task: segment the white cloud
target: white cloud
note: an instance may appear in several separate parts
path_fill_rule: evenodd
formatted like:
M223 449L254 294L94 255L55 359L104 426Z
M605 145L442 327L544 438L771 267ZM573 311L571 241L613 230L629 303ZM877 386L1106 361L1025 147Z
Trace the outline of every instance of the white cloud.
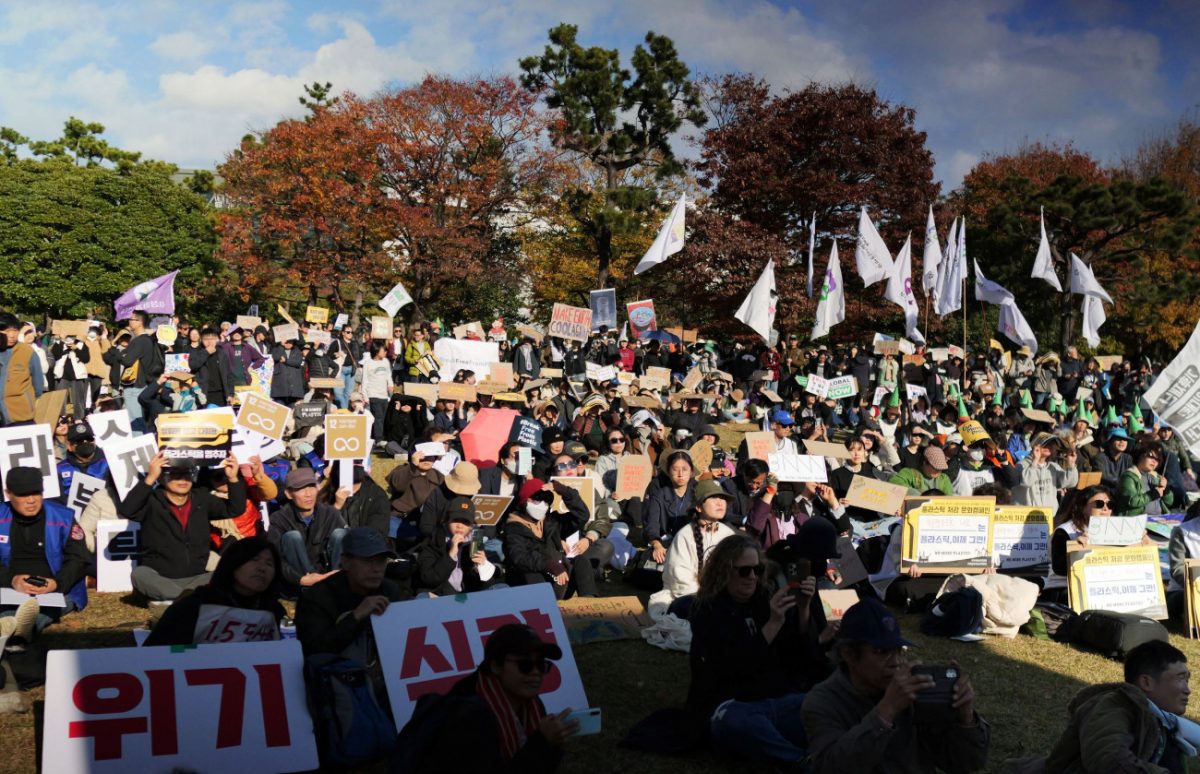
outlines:
M213 48L212 42L191 31L185 30L177 32L161 35L151 43L150 48L156 55L165 60L191 63L202 60Z

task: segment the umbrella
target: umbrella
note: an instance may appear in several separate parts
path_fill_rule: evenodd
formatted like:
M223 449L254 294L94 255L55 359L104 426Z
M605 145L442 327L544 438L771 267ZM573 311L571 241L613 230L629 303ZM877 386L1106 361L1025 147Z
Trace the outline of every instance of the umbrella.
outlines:
M669 344L682 344L682 340L677 336L668 332L660 330L649 330L642 333L639 337L640 340L655 340Z

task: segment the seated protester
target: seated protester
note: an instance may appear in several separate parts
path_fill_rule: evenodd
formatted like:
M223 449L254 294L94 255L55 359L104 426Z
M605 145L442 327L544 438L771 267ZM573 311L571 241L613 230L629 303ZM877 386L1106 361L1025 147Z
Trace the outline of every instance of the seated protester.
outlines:
M391 771L400 774L453 774L466 771L493 774L549 774L557 770L562 757L561 745L578 730L578 721L566 719L571 708L549 716L539 696L546 675L552 668L551 661L563 657L558 645L544 642L532 628L519 624L505 624L488 637L484 650L484 660L475 671L455 683L446 695L427 694L420 699L409 722L400 732Z
M547 481L553 474L554 460L563 452L566 440L561 430L555 427L546 427L542 433L542 454L536 454L532 470L532 477Z
M691 519L693 492L695 486L693 461L687 451L671 451L660 466L665 471L668 483L655 489L647 496L645 504L645 536L654 562L661 564L666 561L667 547L673 537Z
M239 475L246 488L246 507L242 514L231 519L211 522L213 550L218 551L229 542L264 534L260 505L278 498L279 491L274 481L264 471L261 458L256 455L251 457L249 464L239 465ZM227 480L221 471L210 469L207 476L207 485L215 497L228 500Z
M1115 490L1119 488L1120 479L1126 470L1133 466L1133 458L1127 453L1130 437L1122 427L1114 427L1109 429L1103 452L1095 457L1096 468L1102 475L1101 483L1106 485Z
M690 524L681 528L671 541L663 571L663 590L672 600L669 612L686 619L692 607L692 599L698 589L706 555L725 538L735 534L734 530L723 522L731 496L715 481L703 481L696 485L693 497L693 515Z
M66 435L66 456L56 465L61 491L57 502L66 505L75 472L80 473L104 480L108 472L109 466L103 454L97 447L93 431L85 421L76 421L69 425Z
M438 403L444 407L436 412L431 426L439 432L456 434L466 428L468 419L460 402L456 400L444 399L439 399Z
M953 486L946 472L948 465L945 454L941 448L932 445L927 447L923 453L920 468L903 468L889 479L890 483L908 487L912 496L919 496L928 490L937 490L948 497L954 495Z
M383 439L387 445L386 451L391 454L403 453L412 448L425 437L428 423L427 414L427 405L424 399L399 393L393 393L389 401L383 424Z
M848 533L851 529L845 506L838 499L832 488L827 485L814 482L805 482L792 485L795 498L782 514L777 514L769 498L774 498L778 483L773 475L769 475L767 481L767 492L756 509L751 512L746 524L747 531L758 539L763 549L768 550L777 542L795 534L801 525L812 518L822 518L835 525L839 533Z
M1200 558L1200 518L1200 501L1189 507L1181 524L1172 528L1168 545L1169 565L1171 577L1166 596L1171 617L1177 617L1183 614L1186 608L1184 595L1187 585L1187 560Z
M1134 465L1123 472L1120 477L1116 504L1114 514L1120 516L1148 514L1157 515L1166 514L1175 502L1173 492L1169 489L1166 477L1159 472L1163 458L1162 449L1157 443L1149 443L1138 447L1134 456Z
M146 646L263 641L280 639L278 624L286 612L277 600L280 561L278 552L265 536L251 536L230 544L214 570L210 581L168 608L145 641Z
M985 461L988 439L981 439L971 443L962 458L958 473L953 484L954 494L958 496L972 496L977 487L988 484L996 483L995 469Z
M314 584L297 602L295 621L299 639L306 657L321 654L341 655L368 666L376 662L375 646L369 619L371 615L381 615L391 602L401 601L409 596L394 582L384 577L390 559L396 559L396 554L390 550L385 539L372 529L361 527L348 530L342 544L339 572L330 573L325 579Z
M476 530L474 504L470 498L456 497L447 505L448 523L436 527L433 535L422 543L417 556L418 588L429 590L440 596L483 590L500 581L496 566L489 561L481 541L473 540Z
M346 530L346 524L339 510L340 501L332 504L318 502L318 481L311 468L297 468L289 473L285 481L285 494L289 502L271 514L268 538L280 553L282 586L287 595L294 595L336 573ZM344 490L340 491L337 497L344 502Z
M228 497L222 501L207 490L194 488L196 468L170 466L170 460L160 452L151 460L147 474L118 505L118 512L125 518L139 522L142 554L131 575L132 587L154 603L169 603L187 590L204 585L212 579L208 568L211 522L240 516L246 509L246 491L233 456L227 457L221 466L227 479ZM154 488L161 478L163 485Z
M774 452L784 454L799 454L797 442L791 438L794 429L795 421L791 414L780 407L770 412L768 429L775 435L775 445ZM739 446L736 457L740 460L749 459L748 447L744 439Z
M523 485L518 497L518 509L510 514L504 531L505 579L511 585L523 585L550 581L557 598L564 599L576 594L585 597L596 597L596 567L592 561L602 550L600 539L587 546L580 556L568 556L565 539L583 528L588 519L587 508L577 492L561 483L549 484L532 478ZM564 514L553 513L552 506L555 492L561 497L566 509Z
M1058 491L1074 487L1078 481L1078 471L1076 467L1076 454L1074 449L1068 449L1060 456L1061 464L1050 459L1060 447L1058 437L1048 432L1039 432L1033 437L1029 453L1018 465L1020 472L1020 485L1013 489L1014 504L1043 507L1050 510L1058 510Z
M886 772L973 772L986 765L990 733L989 725L974 711L974 693L966 674L959 669L949 708L917 706L919 693L934 686L934 679L926 674L914 674L904 658L904 648L912 644L901 636L898 622L883 604L872 598L864 598L845 613L836 642L841 666L806 695L802 711L812 769L816 774L882 774Z
M445 525L448 502L456 497L472 497L480 492L480 481L478 467L469 462L459 462L445 478L443 484L436 489L432 490L422 507L418 526L421 536L427 538L432 536L436 527Z
M1124 663L1124 682L1093 685L1082 688L1069 703L1070 721L1045 761L1027 761L1021 771L1076 772L1083 774L1107 774L1111 772L1187 772L1184 750L1191 746L1180 738L1179 717L1186 711L1190 689L1190 672L1185 654L1165 641L1153 640L1134 647L1126 656Z
M37 468L16 466L8 470L4 484L6 502L0 504L0 586L35 597L19 605L0 606L0 637L15 636L28 643L46 627L68 612L84 609L88 603L85 578L90 561L82 528L75 522L73 512L65 506L43 498L43 473ZM67 606L39 608L36 597L47 593L63 593Z
M877 479L877 468L869 461L867 448L861 436L856 436L845 443L850 456L844 460L842 465L832 470L829 476L829 483L840 503L846 506L846 498L855 475L870 479ZM853 521L869 522L878 520L883 514L858 507L847 507L847 516Z
M515 499L525 480L525 476L518 474L519 451L523 445L516 442L507 442L499 449L497 465L479 471L480 485L479 494L498 496L511 496Z
M719 483L730 497L724 521L728 525L742 526L751 512L766 494L769 467L765 461L755 458L741 459L735 475L718 479Z
M349 528L360 527L369 527L374 529L386 538L390 537L391 527L391 508L387 495L379 485L375 483L359 461L353 465L352 480L347 486L340 481L340 465L333 466L329 487L325 493L326 499L337 499L342 491L349 492L339 509L344 521Z
M690 682L687 701L690 712L707 721L713 746L721 752L760 762L800 763L806 759L808 745L800 712L806 687L799 673L803 652L801 634L808 626L809 599L816 593L816 579L809 577L796 592L784 587L772 593L765 584L766 563L755 539L742 535L732 535L722 540L706 557L691 615Z

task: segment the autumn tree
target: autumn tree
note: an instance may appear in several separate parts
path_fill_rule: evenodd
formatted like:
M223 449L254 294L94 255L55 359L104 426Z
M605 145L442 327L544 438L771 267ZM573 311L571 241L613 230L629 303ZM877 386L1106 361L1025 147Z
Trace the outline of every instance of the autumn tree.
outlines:
M570 188L561 194L580 232L591 241L596 263L596 287L607 287L617 236L639 233L644 227L642 215L657 204L654 186L632 180L627 172L649 167L660 181L682 172L670 141L686 122L700 127L704 122L697 89L670 39L648 31L644 45L636 46L631 59L633 74L622 66L618 50L582 46L577 40L578 27L564 23L549 31L549 42L542 55L521 59L522 82L531 93L542 96L556 117L550 132L556 145L601 170L601 176L590 185ZM595 208L595 194L599 193L603 206Z

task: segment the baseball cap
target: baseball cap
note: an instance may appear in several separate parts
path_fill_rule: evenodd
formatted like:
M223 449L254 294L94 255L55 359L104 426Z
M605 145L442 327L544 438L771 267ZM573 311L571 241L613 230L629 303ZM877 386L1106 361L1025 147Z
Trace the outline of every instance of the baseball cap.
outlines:
M542 430L542 442L543 446L564 440L562 432L558 427L549 427Z
M398 557L390 548L385 538L375 529L368 527L357 527L348 530L342 542L342 554L365 558L381 555L385 555L393 559Z
M460 522L472 525L475 525L475 510L473 501L467 497L455 497L447 504L447 522Z
M778 423L784 426L790 426L794 424L794 420L791 414L782 409L774 409L770 415L770 421Z
M529 626L522 624L506 624L495 631L485 643L484 661L493 662L501 661L511 655L520 654L533 654L553 660L560 659L563 654L561 648L552 642L546 642Z
M1039 432L1032 438L1032 446L1036 447L1052 443L1058 443L1059 441L1058 437L1051 433L1043 431L1044 432Z
M842 620L838 638L843 641L860 642L884 650L894 650L903 647L910 647L914 644L901 636L899 622L885 606L874 598L868 597L862 599L847 610Z
M581 457L587 457L588 453L587 448L580 441L570 441L565 444L563 452L564 453L569 455L577 460Z
M700 505L708 499L714 497L718 497L724 499L728 502L732 500L731 495L715 481L711 480L705 480L696 484L693 494L693 504Z
M315 472L310 468L298 468L289 472L285 479L285 489L290 490L298 490L306 488L310 486L317 486L318 482Z
M925 450L923 455L925 462L935 469L940 471L944 471L948 469L948 463L945 454L941 448L934 446L928 446Z
M66 437L67 442L78 443L91 440L94 440L94 434L87 422L78 421L71 424L68 429Z
M4 487L14 496L27 496L43 493L43 478L40 470L32 467L18 466L10 469L7 474Z

